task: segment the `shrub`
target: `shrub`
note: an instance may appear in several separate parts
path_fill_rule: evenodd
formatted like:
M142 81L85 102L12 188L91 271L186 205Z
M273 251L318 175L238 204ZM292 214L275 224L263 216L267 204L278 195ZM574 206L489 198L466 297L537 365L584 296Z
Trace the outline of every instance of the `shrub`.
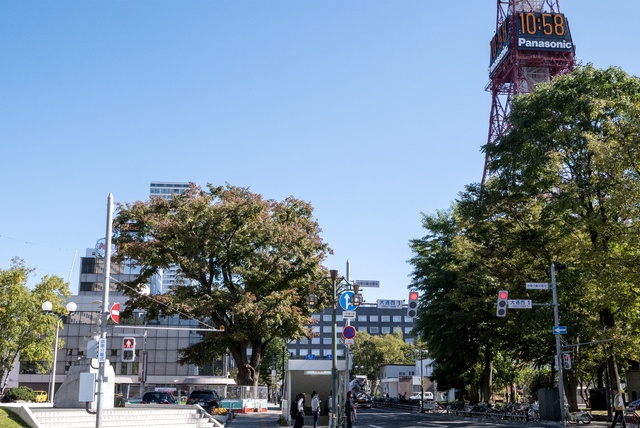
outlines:
M19 386L21 387L10 388L5 395L8 400L15 401L35 401L35 394L34 390L29 387L23 386Z
M278 426L288 426L288 422L286 418L282 415L281 414L278 420Z

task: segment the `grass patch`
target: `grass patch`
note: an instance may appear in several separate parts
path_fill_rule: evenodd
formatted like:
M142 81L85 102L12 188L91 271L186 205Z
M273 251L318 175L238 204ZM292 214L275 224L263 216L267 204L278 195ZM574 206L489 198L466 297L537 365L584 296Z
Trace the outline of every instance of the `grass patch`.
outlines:
M0 428L29 428L29 426L17 415L13 412L4 407L0 407Z

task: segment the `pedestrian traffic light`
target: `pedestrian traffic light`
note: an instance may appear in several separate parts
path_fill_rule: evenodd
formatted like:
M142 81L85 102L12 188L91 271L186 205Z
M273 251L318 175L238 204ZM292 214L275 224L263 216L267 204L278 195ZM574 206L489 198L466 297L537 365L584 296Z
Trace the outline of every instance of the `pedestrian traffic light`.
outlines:
M135 349L136 341L134 337L124 337L122 344L122 362L131 362L135 361Z
M411 318L415 318L417 316L417 312L418 300L419 295L417 291L412 291L409 293L409 297L407 311L407 316Z
M496 316L499 317L505 317L507 312L508 300L508 291L504 290L500 290L498 294L497 305Z
M563 364L563 368L566 370L571 370L572 367L571 362L571 357L569 353L563 353L562 356Z

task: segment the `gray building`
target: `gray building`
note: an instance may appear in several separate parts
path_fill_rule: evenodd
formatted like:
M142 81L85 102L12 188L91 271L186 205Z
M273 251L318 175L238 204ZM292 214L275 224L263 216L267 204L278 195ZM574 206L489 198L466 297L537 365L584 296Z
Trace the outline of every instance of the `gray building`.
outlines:
M379 335L393 333L398 329L402 332L405 343L413 343L414 339L412 332L414 324L414 319L407 316L407 307L403 300L377 300L377 303L363 303L356 310L355 318L349 321L351 326L355 328L357 332L366 332L372 335ZM293 358L312 358L306 356L311 354L316 358L326 358L332 354L332 308L327 308L321 313L311 315L317 321L311 327L315 337L289 343L287 348ZM347 322L344 318L342 308L338 307L336 312L337 318L337 339L342 341L342 331ZM345 358L344 346L337 346L338 358Z

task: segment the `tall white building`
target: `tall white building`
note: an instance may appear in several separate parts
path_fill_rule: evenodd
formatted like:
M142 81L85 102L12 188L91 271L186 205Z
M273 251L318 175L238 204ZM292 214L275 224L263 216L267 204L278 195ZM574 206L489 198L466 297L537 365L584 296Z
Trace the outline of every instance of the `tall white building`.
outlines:
M178 266L174 265L167 269L159 270L151 282L150 287L152 294L163 294L176 284L180 279L180 271ZM162 197L169 200L174 194L179 195L186 191L190 187L189 183L171 182L150 182L150 197Z

